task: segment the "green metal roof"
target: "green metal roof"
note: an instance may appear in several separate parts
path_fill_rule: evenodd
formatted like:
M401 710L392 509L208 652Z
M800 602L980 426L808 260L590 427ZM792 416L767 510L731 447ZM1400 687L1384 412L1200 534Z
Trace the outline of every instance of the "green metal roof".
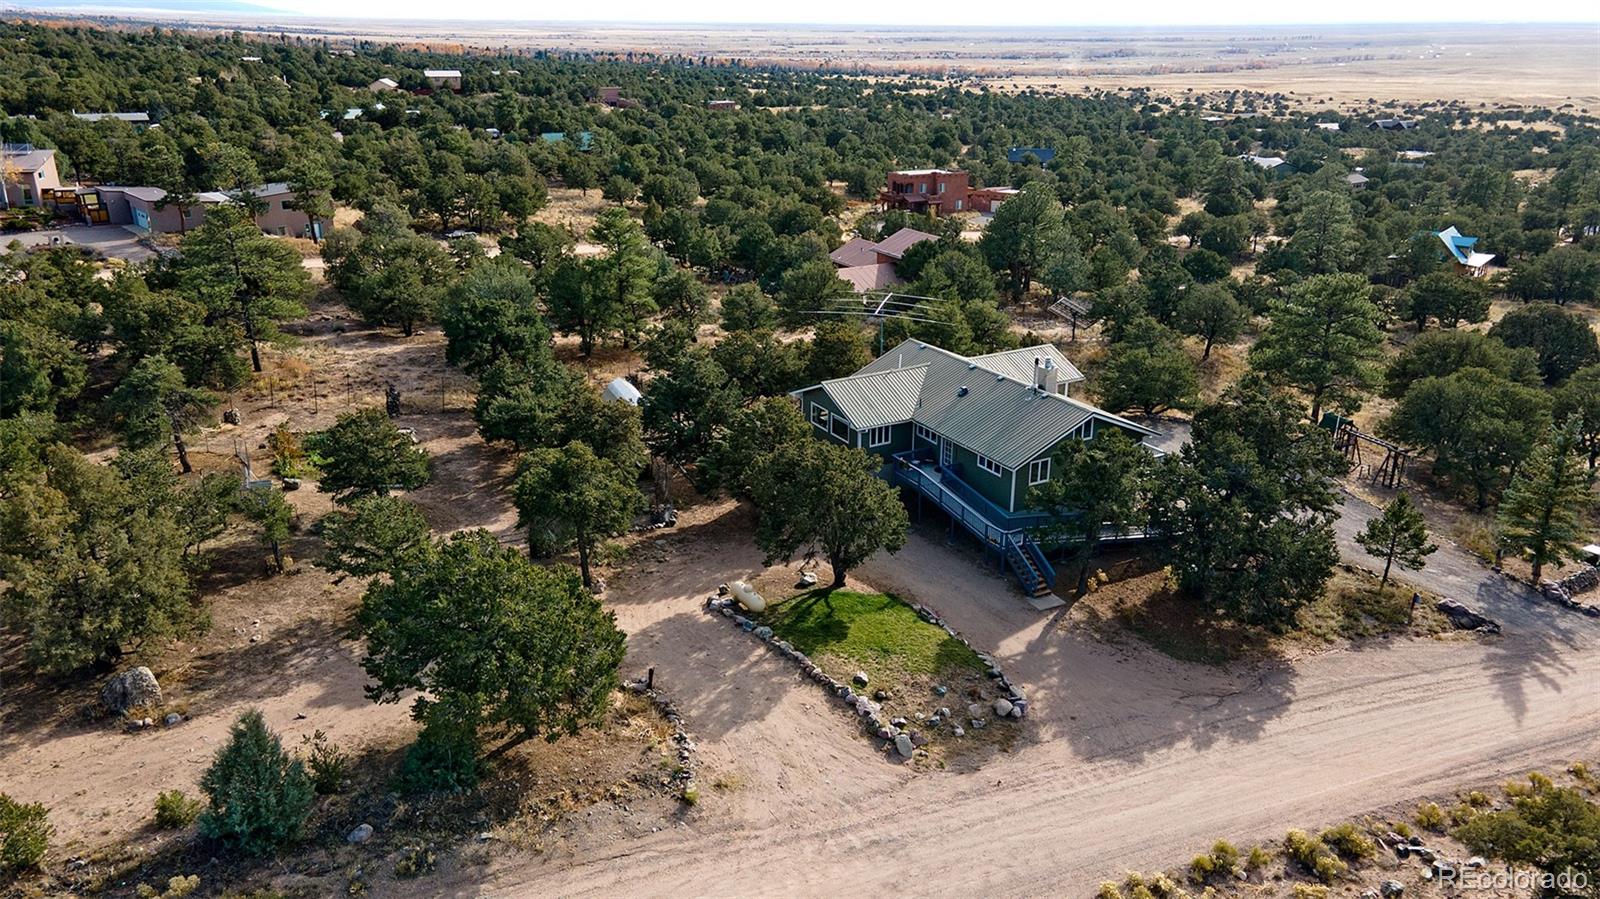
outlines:
M1036 390L1032 384L1032 358L1048 354L1039 348L968 358L917 340L906 340L850 377L823 382L820 386L855 428L862 429L911 420L1007 468L1017 469L1076 431L1092 418L1152 436L1153 430L1072 398ZM1068 362L1062 369L1063 380L1083 378ZM1025 380L1010 376L1021 371L1017 361L1027 359Z

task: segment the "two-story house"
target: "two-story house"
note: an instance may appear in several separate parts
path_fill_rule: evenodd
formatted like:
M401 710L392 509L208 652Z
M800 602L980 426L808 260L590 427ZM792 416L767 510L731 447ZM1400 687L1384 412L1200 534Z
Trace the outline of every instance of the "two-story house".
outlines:
M1068 440L1091 440L1113 428L1142 443L1157 432L1070 396L1072 387L1084 377L1056 347L1048 344L970 357L966 357L917 340L906 340L850 376L819 383L793 393L816 437L857 447L884 458L883 476L912 490L919 505L930 500L950 516L952 530L958 524L978 537L1033 595L1048 594L1053 577L1043 551L1031 534L1049 515L1029 506L1029 489L1052 479L1055 452Z
M916 212L930 212L935 215L968 210L968 194L970 190L969 174L961 170L921 169L889 172L885 188L880 193L880 201L885 207Z

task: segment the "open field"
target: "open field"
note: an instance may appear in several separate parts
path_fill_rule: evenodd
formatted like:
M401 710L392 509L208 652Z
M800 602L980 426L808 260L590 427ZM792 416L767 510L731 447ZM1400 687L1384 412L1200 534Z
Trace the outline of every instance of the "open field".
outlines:
M84 17L101 26L136 26L156 20L200 30L327 38L330 42L377 41L465 53L564 51L606 56L659 55L882 76L915 75L959 79L969 87L1065 93L1145 87L1171 95L1239 90L1284 94L1303 106L1353 108L1366 102L1460 100L1471 104L1560 107L1569 102L1580 108L1600 104L1600 32L1594 24L1566 25L1355 26L1304 25L1159 29L1147 28L910 28L899 26L774 26L501 22L377 21L307 18L265 20L241 13L138 14ZM31 16L67 16L39 11Z

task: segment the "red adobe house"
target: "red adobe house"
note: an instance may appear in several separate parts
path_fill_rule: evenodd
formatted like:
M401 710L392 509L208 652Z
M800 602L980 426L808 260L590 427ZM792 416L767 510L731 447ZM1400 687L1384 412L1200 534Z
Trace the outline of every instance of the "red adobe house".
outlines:
M935 215L961 211L969 208L968 196L970 189L968 173L958 170L923 169L890 172L887 177L887 184L879 198L884 207L919 212L927 211Z

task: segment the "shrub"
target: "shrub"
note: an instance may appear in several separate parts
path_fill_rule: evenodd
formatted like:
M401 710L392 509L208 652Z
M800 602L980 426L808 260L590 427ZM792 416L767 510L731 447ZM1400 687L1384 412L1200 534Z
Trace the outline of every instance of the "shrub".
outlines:
M1115 882L1106 881L1101 883L1097 892L1097 899L1123 899L1122 893L1118 886Z
M1250 871L1257 871L1266 867L1272 860L1271 854L1265 847L1257 846L1252 848L1245 862L1245 870Z
M314 790L303 764L284 751L280 739L267 728L259 710L246 711L233 726L228 744L218 751L215 761L202 777L201 786L209 799L209 806L199 818L200 830L206 837L235 844L251 854L263 854L298 839L314 798Z
M160 890L143 883L139 884L136 889L136 896L140 899L180 899L194 893L200 885L200 879L198 875L175 875L169 879L165 890Z
M476 737L470 728L449 721L443 717L425 725L408 751L400 769L399 778L401 788L410 793L466 790L475 786L479 776Z
M1354 823L1346 822L1323 831L1320 836L1321 841L1343 857L1350 859L1368 859L1376 853L1376 846Z
M186 827L194 822L202 811L203 805L199 800L190 798L177 789L159 793L155 801L155 822L157 827L164 829L174 829Z
M412 878L433 871L436 865L436 855L430 847L424 846L419 846L404 852L395 864L395 873L398 878Z
M1491 800L1489 796L1481 791L1474 790L1469 793L1465 799L1464 802L1474 808L1485 808L1491 806Z
M1506 810L1479 812L1467 823L1455 830L1454 835L1475 852L1499 858L1509 863L1531 865L1548 874L1567 872L1587 877L1592 884L1600 875L1600 808L1579 789L1571 787L1555 787L1547 777L1532 775L1528 786L1517 785L1519 792Z
M1329 892L1328 887L1320 884L1295 884L1291 895L1293 899L1327 899Z
M1203 883L1216 873L1218 867L1216 862L1210 854L1201 854L1194 857L1190 865L1190 877L1197 882Z
M267 445L273 455L272 472L281 478L302 478L306 472L306 455L299 438L284 421L267 437Z
M48 824L46 808L40 803L27 804L19 803L0 792L0 874L8 874L37 867L46 852L53 828Z
M1231 870L1237 867L1239 863L1239 851L1234 845L1225 840L1219 840L1214 843L1211 852L1211 856L1221 870Z
M1346 865L1318 838L1299 830L1291 830L1286 835L1284 843L1284 854L1292 861L1301 866L1324 883L1330 883L1348 870Z
M1159 873L1154 876L1149 885L1152 892L1163 899L1184 895L1181 890L1165 873Z
M1425 802L1419 805L1413 819L1416 825L1424 829L1437 832L1442 831L1445 825L1445 815L1440 806L1434 802Z
M347 755L328 742L326 734L318 728L312 735L303 736L301 742L305 752L305 762L310 774L313 787L318 794L327 795L339 792L348 778L349 760Z

